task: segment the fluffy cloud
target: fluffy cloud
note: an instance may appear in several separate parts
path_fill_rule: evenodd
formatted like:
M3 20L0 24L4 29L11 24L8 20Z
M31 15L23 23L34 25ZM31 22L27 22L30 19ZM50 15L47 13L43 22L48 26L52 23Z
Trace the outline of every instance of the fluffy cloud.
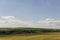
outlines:
M47 19L40 21L39 21L37 26L45 28L60 28L60 20L58 20L51 18L47 18Z
M6 28L5 27L15 28L13 27L29 27L42 28L60 28L60 20L57 20L53 18L47 18L41 21L35 22L37 23L23 21L19 19L17 19L13 16L1 16L0 19L0 27L4 28L2 27Z
M15 17L13 16L1 16L2 19L15 19Z
M32 24L34 23L28 22L27 22L17 19L13 16L1 16L0 19L0 27L29 27L32 26L30 27L34 26Z

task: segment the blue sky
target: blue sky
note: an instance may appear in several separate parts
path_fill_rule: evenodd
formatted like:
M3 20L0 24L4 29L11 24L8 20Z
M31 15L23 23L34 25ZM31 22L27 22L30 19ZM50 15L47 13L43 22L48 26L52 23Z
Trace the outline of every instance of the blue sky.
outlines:
M31 20L35 21L40 20L42 18L51 18L60 19L60 0L0 0L0 16L15 16L20 19L28 21L33 21Z
M0 0L0 27L37 27L42 28L40 27L47 28L60 28L60 0Z

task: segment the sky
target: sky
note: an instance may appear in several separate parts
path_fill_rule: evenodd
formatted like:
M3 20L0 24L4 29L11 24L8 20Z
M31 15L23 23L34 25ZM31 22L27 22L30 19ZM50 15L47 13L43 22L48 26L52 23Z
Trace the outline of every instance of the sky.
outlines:
M60 28L60 0L0 0L0 27L35 27L42 28L40 27L45 28Z

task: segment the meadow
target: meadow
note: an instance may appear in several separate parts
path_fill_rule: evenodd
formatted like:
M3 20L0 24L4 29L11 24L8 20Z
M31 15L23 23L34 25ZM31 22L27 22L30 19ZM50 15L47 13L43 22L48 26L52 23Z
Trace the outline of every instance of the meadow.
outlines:
M60 29L48 29L36 28L0 28L0 40L60 40Z
M31 35L33 34L27 35L28 34L24 35L10 35L0 36L0 40L60 40L60 32L50 32L52 33L47 33L39 34L35 34Z

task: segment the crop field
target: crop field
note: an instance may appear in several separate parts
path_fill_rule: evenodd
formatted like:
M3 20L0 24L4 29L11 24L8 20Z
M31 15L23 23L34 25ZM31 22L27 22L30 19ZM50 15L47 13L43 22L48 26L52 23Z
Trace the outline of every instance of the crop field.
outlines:
M60 32L49 32L49 33L37 34L32 34L28 35L30 34L23 35L17 34L19 35L7 35L3 36L5 35L1 36L0 35L0 40L60 40Z

